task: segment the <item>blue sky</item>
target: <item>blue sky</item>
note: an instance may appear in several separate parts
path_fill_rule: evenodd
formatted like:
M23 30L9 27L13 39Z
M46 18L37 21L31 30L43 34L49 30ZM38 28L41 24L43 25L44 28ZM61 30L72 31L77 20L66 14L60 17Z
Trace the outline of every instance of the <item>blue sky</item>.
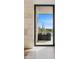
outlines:
M49 29L52 29L53 27L53 14L38 14L38 25L41 29L42 28L42 24L45 28Z

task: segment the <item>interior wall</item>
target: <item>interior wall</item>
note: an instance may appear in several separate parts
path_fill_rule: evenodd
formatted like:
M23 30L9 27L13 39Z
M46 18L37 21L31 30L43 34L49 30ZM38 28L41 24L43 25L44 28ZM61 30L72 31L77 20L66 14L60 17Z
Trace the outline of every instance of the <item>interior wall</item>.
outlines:
M33 14L34 16L33 9L34 11L33 6L34 8L33 4L33 0L24 0L24 48L32 48L34 45L34 38L33 40L34 36L34 33L33 35L34 31L34 24L33 26L34 22L34 18Z
M55 0L34 0L34 4L55 4Z

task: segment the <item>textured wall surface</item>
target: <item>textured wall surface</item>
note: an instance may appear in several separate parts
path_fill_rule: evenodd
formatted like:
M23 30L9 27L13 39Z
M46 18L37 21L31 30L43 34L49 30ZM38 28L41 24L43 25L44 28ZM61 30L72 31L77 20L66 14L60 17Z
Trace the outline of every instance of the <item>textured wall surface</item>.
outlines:
M34 16L33 12L34 8L33 10L33 0L25 0L24 3L24 47L27 48L32 48L34 44L34 38L33 40L34 36L33 33L34 35L34 24L33 26L34 22L34 18L33 14Z
M55 0L34 0L34 4L54 4L55 2Z

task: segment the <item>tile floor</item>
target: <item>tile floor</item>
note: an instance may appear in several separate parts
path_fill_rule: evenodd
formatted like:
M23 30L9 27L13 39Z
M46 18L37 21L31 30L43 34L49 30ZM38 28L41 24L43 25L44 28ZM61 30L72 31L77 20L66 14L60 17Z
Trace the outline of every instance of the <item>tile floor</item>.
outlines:
M28 54L26 50L25 53L27 53L24 57L24 59L55 59L55 47L35 47L32 49L28 50L29 52Z

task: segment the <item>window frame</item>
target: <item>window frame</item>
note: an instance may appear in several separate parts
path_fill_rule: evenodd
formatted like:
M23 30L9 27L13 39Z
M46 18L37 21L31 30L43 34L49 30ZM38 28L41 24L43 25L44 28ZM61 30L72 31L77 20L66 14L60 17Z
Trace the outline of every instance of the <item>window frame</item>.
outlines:
M55 5L48 5L46 4L47 5L40 4L42 5L38 4L35 4L34 7L34 46L55 46ZM39 6L51 6L53 9L53 45L36 45L36 7L38 7Z

